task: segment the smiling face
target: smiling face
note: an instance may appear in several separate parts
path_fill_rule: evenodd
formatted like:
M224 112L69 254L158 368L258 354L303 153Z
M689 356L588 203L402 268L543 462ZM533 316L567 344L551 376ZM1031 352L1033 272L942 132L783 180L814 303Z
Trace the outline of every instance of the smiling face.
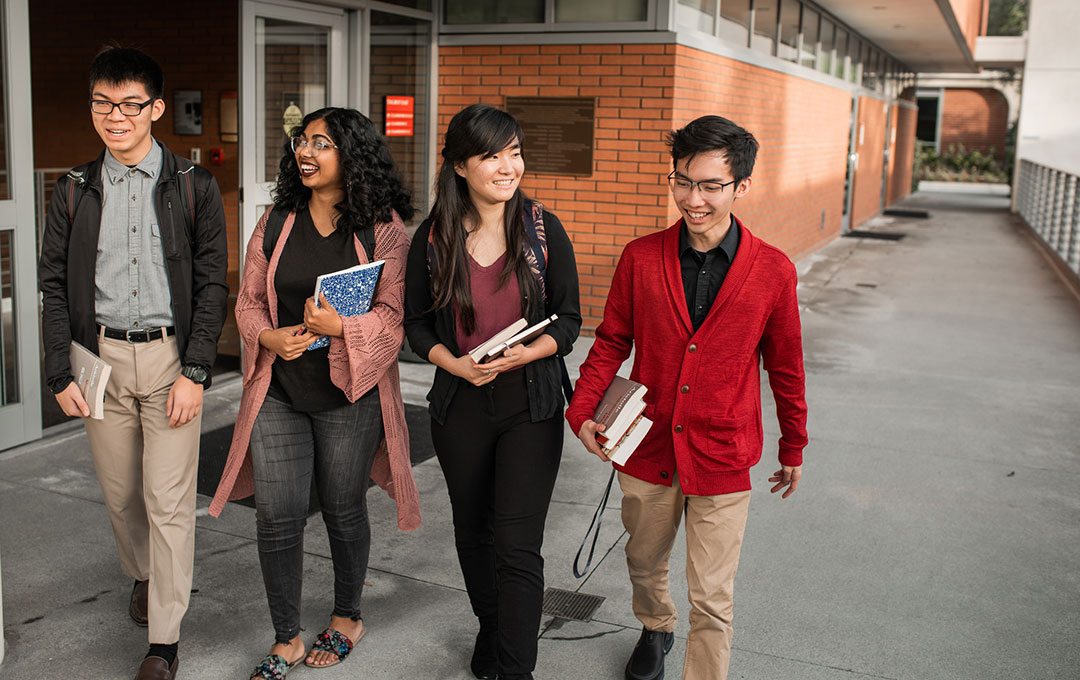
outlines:
M730 215L734 199L744 197L749 190L751 182L749 177L737 183L731 184L718 191L709 192L696 185L688 189L672 186L672 193L688 231L689 240L697 250L706 251L718 245L726 234L731 223ZM723 150L701 152L694 156L681 159L676 163L675 170L676 176L697 183L724 184L732 181L731 170Z
M165 102L156 98L151 105L145 106L137 116L126 116L115 106L109 114L90 113L95 129L115 159L126 165L134 165L141 161L149 152L153 143L151 132L152 122L157 121L165 111ZM144 86L140 83L129 81L114 85L99 80L92 89L91 99L108 101L113 103L132 102L140 104L150 99Z
M477 155L455 164L455 172L465 180L468 186L470 198L476 207L504 203L513 197L519 186L524 169L524 164L519 141L515 138L503 149L491 155Z
M317 119L310 122L304 129L300 137L306 140L307 144L296 148L295 157L303 185L313 191L340 191L343 187L343 181L339 150L331 146L318 153L315 148L319 142L336 146L336 141L331 137L325 119Z

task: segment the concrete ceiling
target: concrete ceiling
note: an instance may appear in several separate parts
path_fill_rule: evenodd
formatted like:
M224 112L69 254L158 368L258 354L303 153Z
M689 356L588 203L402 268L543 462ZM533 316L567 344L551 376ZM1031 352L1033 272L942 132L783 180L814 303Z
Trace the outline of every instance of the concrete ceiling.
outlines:
M819 5L917 72L972 72L976 70L975 63L960 30L949 0L817 0Z

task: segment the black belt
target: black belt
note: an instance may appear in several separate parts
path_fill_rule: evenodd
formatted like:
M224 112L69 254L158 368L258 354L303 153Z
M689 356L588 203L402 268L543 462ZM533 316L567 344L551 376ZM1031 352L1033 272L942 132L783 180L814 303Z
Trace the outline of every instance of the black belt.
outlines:
M121 330L109 328L98 324L98 331L107 338L119 340L124 340L131 343L146 342L160 340L166 336L171 336L175 335L175 327L158 327L147 329Z

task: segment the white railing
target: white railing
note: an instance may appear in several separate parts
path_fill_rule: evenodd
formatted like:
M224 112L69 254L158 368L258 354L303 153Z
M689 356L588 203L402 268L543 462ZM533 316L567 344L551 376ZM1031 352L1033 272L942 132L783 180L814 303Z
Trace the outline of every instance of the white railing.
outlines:
M1075 273L1080 274L1080 177L1029 161L1022 160L1018 180L1017 209L1018 213L1051 250Z

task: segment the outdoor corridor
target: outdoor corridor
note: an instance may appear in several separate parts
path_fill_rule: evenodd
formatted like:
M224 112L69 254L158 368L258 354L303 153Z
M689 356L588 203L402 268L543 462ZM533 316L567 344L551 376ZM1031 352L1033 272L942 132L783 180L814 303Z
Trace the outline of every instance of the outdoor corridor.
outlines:
M895 207L928 210L929 219L878 217L861 229L905 234L901 240L841 238L800 264L810 435L800 489L786 501L768 493L767 477L776 469L777 426L765 386L766 451L752 474L755 488L736 587L735 636L730 678L760 680L1071 680L1080 672L1080 302L1055 274L1002 196L917 193ZM130 583L121 573L82 427L60 426L45 440L0 453L0 553L6 657L0 668L0 680L125 679L145 649L145 632L126 617ZM465 680L475 629L454 552L449 504L438 463L433 457L415 466L425 523L413 534L397 532L392 502L377 488L368 495L373 537L364 616L371 630L345 664L326 670L297 669L294 678L396 680L411 678ZM631 611L616 488L606 515L593 569L583 581L573 578L570 564L608 477L608 468L587 454L567 428L562 468L549 516L545 547L547 585L605 597L590 623L544 619L536 680L618 680L641 628ZM231 503L219 520L205 516L209 498L200 495L195 584L180 646L180 678L244 679L273 642L256 552L253 509ZM307 641L323 627L331 605L332 576L325 530L317 514L309 521L303 620ZM667 678L679 678L688 615L681 535L673 556L672 591L681 612L675 645L667 661ZM205 431L227 425L236 412L241 383L236 378L218 381L207 396ZM422 406L432 369L424 364L403 364L405 401ZM587 353L589 340L583 337L571 357L571 374Z

